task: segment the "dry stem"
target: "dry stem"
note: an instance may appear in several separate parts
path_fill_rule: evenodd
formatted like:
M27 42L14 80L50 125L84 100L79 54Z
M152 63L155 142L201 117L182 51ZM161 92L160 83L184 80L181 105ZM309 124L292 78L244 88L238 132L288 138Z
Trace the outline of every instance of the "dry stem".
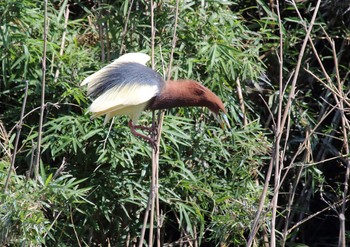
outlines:
M48 21L48 13L47 9L48 1L46 0L44 2L44 28L43 47L42 68L42 84L41 101L40 116L39 123L38 138L37 145L36 160L34 170L34 175L36 180L38 179L39 175L39 168L41 156L41 150L42 134L43 124L45 105L45 88L46 82L45 84L46 78L46 59L47 43Z
M280 67L280 94L279 107L277 119L277 125L275 131L275 135L274 148L266 177L265 182L258 209L251 230L248 240L247 246L251 246L259 227L259 221L264 205L267 194L268 188L272 173L273 167L275 164L275 181L274 196L272 199L272 205L273 215L271 221L271 233L270 246L276 246L275 228L275 224L277 208L279 188L281 183L280 178L280 172L283 167L283 155L286 151L284 148L283 152L280 152L281 140L287 120L289 116L291 107L295 96L296 85L307 43L315 21L321 1L318 0L308 29L303 42L298 58L288 97L288 100L283 110L284 114L282 116L282 100L284 92L283 87L283 80L282 73L283 65L282 34L280 34L280 51L279 55ZM280 15L278 14L280 29L282 28ZM277 10L279 6L279 1L276 0Z
M4 191L5 193L8 187L8 186L12 171L14 171L15 161L18 148L19 139L23 123L23 118L25 110L28 92L28 81L25 81L26 85L25 86L25 93L22 105L21 113L19 123L15 126L17 126L16 140L15 141L14 149L11 160L11 164L9 168L7 176L4 187Z
M155 146L152 150L152 174L150 192L144 218L143 227L142 227L140 240L138 246L141 247L143 243L144 239L145 231L147 225L148 219L148 215L149 211L151 212L149 222L150 222L149 233L149 245L153 247L153 233L154 215L155 205L156 207L157 236L157 246L160 247L161 246L160 233L161 226L162 224L160 216L159 195L158 191L159 183L158 185L159 177L159 156L160 142L163 122L164 116L164 112L159 111L157 121L156 120L154 111L152 118L152 126L154 126L156 122L158 127L156 139L157 141ZM173 55L176 44L176 33L178 17L179 0L176 3L175 22L173 36L171 53L170 55L168 71L167 76L168 81L171 75L171 67L173 59ZM151 43L152 57L151 55L152 68L155 69L154 56L155 33L154 20L154 5L153 0L151 2L151 31L152 35Z

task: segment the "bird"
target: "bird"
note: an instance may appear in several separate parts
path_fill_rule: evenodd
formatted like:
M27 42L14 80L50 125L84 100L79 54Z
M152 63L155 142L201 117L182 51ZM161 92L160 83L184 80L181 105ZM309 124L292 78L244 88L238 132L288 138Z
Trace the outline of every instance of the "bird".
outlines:
M91 114L92 119L105 115L104 126L113 117L117 115L127 115L131 118L128 123L132 134L154 143L153 139L140 133L135 129L147 130L152 131L152 129L145 126L137 125L138 120L144 110L159 110L177 107L189 107L196 106L207 107L214 115L223 128L230 128L226 110L223 103L217 95L197 81L189 79L173 80L169 80L165 81L156 71L146 66L147 62L150 60L150 56L144 53L138 52L133 53L127 53L121 56L108 65L84 79L81 84L81 86L87 85L87 96L94 99L88 110Z

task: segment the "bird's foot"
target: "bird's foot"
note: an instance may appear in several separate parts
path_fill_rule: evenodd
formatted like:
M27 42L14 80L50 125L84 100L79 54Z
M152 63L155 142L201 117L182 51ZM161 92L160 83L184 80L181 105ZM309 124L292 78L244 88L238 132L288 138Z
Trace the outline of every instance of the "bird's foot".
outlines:
M158 129L156 125L152 126L153 127L148 127L140 125L134 125L131 121L131 119L128 124L128 125L130 128L136 130L134 129L139 129L145 131L146 131L151 135L155 136L155 138L158 134Z
M128 125L130 128L132 134L145 140L155 149L157 148L157 135L158 131L156 127L149 127L138 125L134 125L130 119ZM140 129L146 131L150 133L150 136L147 136L143 134L136 131L136 129Z

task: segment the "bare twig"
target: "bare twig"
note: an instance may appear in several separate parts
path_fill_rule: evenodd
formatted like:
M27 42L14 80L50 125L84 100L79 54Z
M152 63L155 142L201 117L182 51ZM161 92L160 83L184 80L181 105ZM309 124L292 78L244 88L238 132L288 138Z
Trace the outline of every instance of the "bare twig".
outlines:
M340 226L340 234L338 246L345 247L346 245L346 230L345 223L346 203L346 199L349 189L350 166L350 163L349 156L346 160L346 172L344 181L344 185L342 202L341 213L339 214ZM344 149L346 153L345 155L348 156L350 152L349 151L349 146L348 133L347 129L348 129L347 125L349 124L343 110L342 113L342 122L343 136L344 140L343 141ZM339 102L342 104L342 101Z
M174 29L172 43L170 56L169 61L169 65L167 75L167 80L170 80L171 76L171 70L173 59L174 49L175 51L176 45L177 37L176 33L177 29L179 6L179 0L177 0L176 3L175 21L174 25Z
M299 74L301 66L307 43L310 37L311 32L320 6L321 0L318 0L308 29L303 42L301 49L299 53L298 60L296 66L295 73L292 81L290 94L289 94L287 103L285 108L283 117L281 123L281 127L284 127L290 108L295 96L296 86L297 81Z
M248 124L248 121L247 120L245 106L243 96L240 80L238 77L236 80L237 88L236 86L237 90L237 91L239 102L243 117L243 122L245 128Z
M276 147L277 148L280 146L283 130L286 123L287 119L289 119L290 109L295 96L296 87L296 83L298 78L302 60L304 55L307 43L310 38L310 34L313 28L314 23L320 6L321 1L318 0L311 20L310 25L306 31L306 34L299 54L294 76L291 85L291 90L288 96L288 100L285 107L283 116L281 120L280 125L278 124ZM277 198L279 193L279 189L281 182L280 173L275 174L275 178L278 177L277 184L275 182L275 186L274 197L275 203L273 209L277 210ZM284 154L286 149L285 145L284 150L281 158L277 156L275 158L280 159L279 162L283 162L284 158ZM276 242L272 235L271 240L271 246L275 246ZM285 140L287 143L289 134L289 128L287 128L287 132ZM281 169L283 169L283 163L280 163ZM272 232L275 230L272 226ZM276 162L276 168L277 166L277 160ZM279 154L276 152L278 156ZM289 120L288 123L289 125ZM277 172L277 167L276 170Z
M32 178L33 173L33 169L35 157L35 150L36 148L33 140L31 140L32 146L31 152L31 156L29 168L27 172L26 173L26 179L29 180L31 176Z
M275 134L275 150L273 158L275 167L274 196L272 200L272 212L271 227L271 231L270 246L273 247L276 245L276 238L275 234L276 228L276 221L277 209L279 190L275 190L280 186L280 166L283 167L283 159L280 155L280 139L282 135L283 130L283 126L281 123L281 119L284 93L283 76L283 28L282 23L279 6L279 0L276 0L276 8L278 17L279 29L279 51L278 55L279 61L279 100L278 111L277 124Z
M98 30L100 42L101 50L101 62L104 63L105 61L105 50L104 33L104 23L102 22L98 22ZM99 1L97 2L98 6L98 19L101 19L102 17L102 5L101 1Z
M80 247L82 246L80 241L79 236L76 230L73 218L72 208L70 206L70 218L72 226L74 233L75 236L79 246Z
M48 234L52 228L56 223L62 212L63 211L59 211L50 225L48 229L49 230L45 232L44 237L45 238Z
M153 146L152 153L152 172L151 187L150 191L151 201L151 205L149 233L149 242L148 242L150 246L153 246L153 235L154 217L154 213L155 207L154 209L155 201L156 197L158 197L158 171L159 161L158 157L159 157L158 151L159 147L154 148ZM150 1L151 7L151 59L152 69L155 69L155 49L155 33L154 18L154 14L155 4L153 0ZM152 125L154 125L155 118L154 115L155 117L154 111L153 114Z
M17 126L16 141L15 139L14 149L11 160L11 164L9 168L7 176L4 187L4 191L5 193L8 187L8 186L12 171L14 171L15 161L18 148L19 139L23 123L23 118L25 110L28 92L28 82L26 79L25 84L25 93L22 105L21 113L19 123Z
M115 117L113 117L111 123L110 123L108 131L105 140L104 138L103 146L103 150L105 150L108 139L109 136L113 126L115 119Z
M131 0L127 15L125 22L124 28L122 33L121 35L121 39L120 50L119 55L122 55L125 50L125 46L124 44L127 31L128 24L130 16L131 11L133 6L134 0Z
M12 150L6 147L10 140L9 141L11 135L7 133L7 132L1 120L0 121L0 145L4 152L8 157L10 160L12 156L11 151Z
M39 123L38 138L37 145L36 160L34 170L34 175L36 180L38 179L39 175L39 168L41 156L41 150L42 134L43 124L45 105L45 95L46 67L46 57L47 43L48 21L48 13L47 9L48 1L46 0L44 2L44 34L43 41L44 39L43 45L44 45L43 49L42 66L42 84L41 101L40 116Z
M324 86L336 97L340 98L343 102L349 106L350 106L350 103L344 95L342 95L342 92L338 90L338 89L333 86L333 84L329 84L325 82L317 76L311 71L305 68L304 70L312 76L319 82Z
M159 177L159 152L161 136L163 123L164 115L164 111L159 111L158 114L158 123L157 138L157 142L156 149L157 150L153 149L154 160L155 159L157 163L157 171L156 175L157 183L157 191L156 195L157 211L157 247L161 247L160 236L160 231L162 224L162 219L160 218L159 205L158 183ZM169 61L168 71L167 76L167 80L170 80L171 76L171 70L173 59L174 49L175 51L176 46L177 34L176 36L177 31L179 8L179 1L181 0L177 0L176 2L175 19L173 35L171 51Z
M276 165L275 171L277 172L274 177L278 177L280 169L280 161L284 160L280 158L280 145L283 132L287 119L289 115L291 106L295 96L296 85L300 70L302 61L305 51L307 43L309 39L310 35L312 29L320 6L321 0L318 0L309 26L306 33L298 58L293 79L292 80L290 91L287 102L284 108L284 113L282 117L282 105L281 97L284 95L280 84L280 94L279 108L275 133L274 149L272 154L272 158L270 163L266 177L265 182L258 209L251 230L250 234L248 238L247 246L251 246L259 227L259 222L260 216L262 212L266 197L270 179L272 174L273 165ZM270 246L275 246L275 228L274 221L275 215L273 215L272 220ZM277 179L279 180L275 180L275 187L273 201L273 205L277 205L277 198L278 191L275 190L280 187L280 178ZM281 65L282 59L280 50L279 57L280 55L280 67ZM280 71L280 82L281 84L281 76L282 76ZM280 2L277 0L277 6Z
M341 200L337 202L329 205L321 210L311 215L310 215L304 219L300 221L294 225L292 226L294 227L289 228L287 234L289 234L295 229L299 227L303 224L309 220L326 211L331 209L336 206L341 204L342 202L342 200ZM349 195L346 199L347 202L349 199Z
M109 27L107 20L104 24L104 29L105 35L104 37L106 45L107 61L110 61L111 57L111 49L110 45L109 30L108 31Z
M145 231L147 223L148 215L150 210L150 226L149 245L153 245L153 233L154 211L154 206L156 205L157 236L157 246L160 247L161 246L160 233L162 222L160 215L158 187L159 187L158 180L159 182L159 154L160 144L164 114L165 113L159 110L157 121L155 116L155 112L153 112L152 117L152 126L155 126L155 121L158 127L157 132L157 136L154 136L157 141L152 151L152 178L150 192L144 218L139 245L137 246L141 247L143 243ZM175 18L175 22L173 36L172 45L167 76L169 81L171 74L171 67L173 59L173 55L176 44L176 33L178 17L179 0L177 0ZM154 57L155 32L154 23L154 14L153 12L154 8L154 4L151 0L151 30L152 34L151 45L152 53L151 60L153 69L155 68Z
M260 202L251 230L248 240L247 245L249 247L253 244L254 239L259 227L259 222L260 216L262 212L270 181L274 164L279 164L279 142L275 141L274 148L272 154L272 158L270 162L265 181L262 194L260 198ZM280 33L280 37L279 52L278 56L280 65L279 92L278 117L277 115L277 125L275 125L275 138L278 139L278 135L280 135L282 110L284 90L283 81L283 38L281 18L279 12L279 1L277 0L276 1ZM275 244L275 217L276 213L275 211L272 220L270 244ZM277 196L273 199L277 201ZM278 167L274 170L279 171Z
M69 4L67 4L65 15L64 31L63 32L61 44L60 51L60 56L62 57L64 53L65 42L67 29L67 26L69 18ZM54 79L55 84L58 80L60 69L62 65L62 60L61 60L56 70L54 78Z
M53 179L57 178L63 171L65 169L66 165L66 158L64 157L60 166L56 171L52 178Z
M341 207L341 211L339 214L339 219L340 223L339 234L338 247L346 247L346 230L345 223L346 203L346 199L348 192L348 187L350 171L350 160L346 158L346 171L344 183L343 195ZM345 114L344 105L343 103L345 96L341 95L343 96L338 98L335 95L334 97L336 101L339 105L339 109L341 116L341 120L343 136L343 146L345 153L345 155L349 155L348 133L349 122ZM329 37L327 33L326 33L328 41L331 45L332 49L337 81L338 92L343 94L343 84L340 78L338 62L336 49L334 41Z
M311 151L310 145L311 147L310 138L310 130L307 130L306 133L304 149L302 150L306 149L307 151L305 155L304 156L304 161L299 168L299 171L297 172L297 176L296 178L290 186L290 196L288 201L287 214L285 218L285 224L282 235L283 235L283 246L284 246L287 240L288 234L287 234L291 216L291 209L296 195L296 191L302 175L303 169L305 168L305 164L310 162ZM297 155L293 156L297 158ZM294 159L293 162L294 164Z
M310 140L311 136L313 136L316 132L316 131L323 122L333 111L336 108L334 107L325 114L322 117L318 122L313 128L314 129L309 130L309 133L302 143L300 144L298 149L295 153L293 157L291 158L290 165L285 168L286 172L284 174L282 179L281 180L281 184L283 183L286 178L288 173L290 169L294 166L296 158L306 149L307 145L307 144Z
M150 190L149 194L148 201L144 217L143 226L141 231L141 235L138 247L142 247L144 240L145 232L150 212L150 216L149 223L150 221L149 232L149 246L153 246L153 232L154 216L154 212L155 196L158 184L157 180L158 162L158 155L159 145L156 147L152 147L152 164L151 181ZM154 4L153 0L150 1L151 9L151 60L152 70L155 66L154 61L154 48L155 38L154 15ZM155 113L153 110L152 115L152 129L155 124ZM158 133L158 139L160 139L160 133Z
M264 98L260 93L259 95L260 99L262 100L265 106L269 113L271 119L273 123L273 126L276 126L276 124L275 120L273 116L273 114L268 104Z
M62 106L60 105L67 105L76 107L80 109L82 107L76 104L70 103L63 103L57 102L53 103L51 102L47 102L44 104L44 108L47 108L48 106L52 106L58 109ZM25 119L34 112L41 109L41 106L40 106L33 109L24 115L23 120ZM19 123L19 122L9 131L9 135L11 135L14 130L15 129L16 129Z

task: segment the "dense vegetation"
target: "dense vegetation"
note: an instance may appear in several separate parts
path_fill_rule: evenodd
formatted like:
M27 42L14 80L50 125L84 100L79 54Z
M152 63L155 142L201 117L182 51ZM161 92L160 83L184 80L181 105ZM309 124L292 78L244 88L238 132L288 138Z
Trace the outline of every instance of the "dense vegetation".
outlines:
M184 1L166 0L154 2L154 41L155 69L166 78L169 67L173 78L190 78L200 81L223 98L233 129L223 130L205 108L180 108L167 111L164 120L159 159L159 185L160 239L163 246L294 246L301 245L324 246L349 244L348 182L350 169L348 140L349 136L349 75L350 67L349 38L350 17L349 4L342 0L264 1L237 0L229 1ZM115 118L111 126L103 126L103 118L91 120L87 110L90 100L79 85L82 80L121 54L138 51L152 54L151 1L85 1L54 0L48 2L36 0L2 0L0 7L0 244L12 246L137 246L149 193L152 154L150 146L130 133L126 117ZM141 124L150 125L153 114L145 112ZM176 26L176 44L172 42Z

